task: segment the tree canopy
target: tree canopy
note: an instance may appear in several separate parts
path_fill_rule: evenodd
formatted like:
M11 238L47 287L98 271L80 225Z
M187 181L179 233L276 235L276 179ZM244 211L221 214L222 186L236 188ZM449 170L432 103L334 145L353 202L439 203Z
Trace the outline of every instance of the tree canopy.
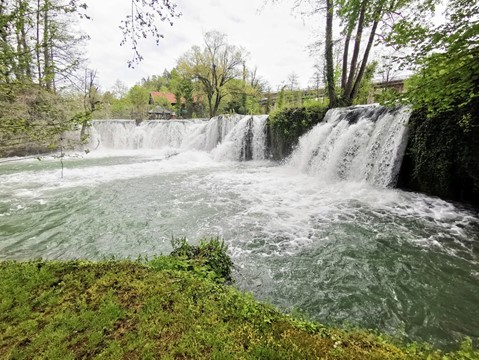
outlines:
M407 83L406 93L399 99L415 108L425 108L430 116L437 113L466 108L478 103L479 93L479 31L479 3L466 0L450 0L445 15L445 20L442 24L434 26L425 23L419 18L407 18L397 23L388 39L389 44L398 48L412 48L411 54L399 60L413 69L415 73Z
M194 46L184 55L180 59L178 63L178 68L180 72L198 81L201 85L203 91L207 99L210 117L215 116L222 101L228 93L227 85L234 79L241 76L241 66L245 61L246 51L240 47L228 43L226 35L216 31L211 31L204 34L204 47Z

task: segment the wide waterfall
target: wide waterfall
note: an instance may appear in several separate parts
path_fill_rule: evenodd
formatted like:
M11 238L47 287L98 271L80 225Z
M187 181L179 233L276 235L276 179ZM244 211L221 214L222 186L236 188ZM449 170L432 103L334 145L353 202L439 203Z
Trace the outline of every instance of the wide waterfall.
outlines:
M356 107L332 109L328 111L323 122L319 124L300 139L298 147L292 155L289 163L305 172L329 181L345 180L354 181L365 181L383 187L395 185L407 142L407 124L411 111L405 107L391 110L380 106Z
M179 151L196 150L211 152L216 160L265 160L266 116L225 115L215 117L208 121L204 120L171 120L145 121L138 125L135 120L121 120L93 121L89 146L92 149L152 149L173 148Z
M411 113L407 108L389 109L379 106L362 106L329 110L324 121L302 137L297 148L288 161L289 165L309 174L330 181L346 180L353 181L365 181L383 187L395 185L407 141L407 122ZM267 116L224 115L215 117L209 120L173 120L145 121L138 125L132 120L93 121L89 148L94 149L150 149L173 148L177 152L192 150L198 150L210 153L215 161L225 160L238 161L266 159L268 154L266 134Z

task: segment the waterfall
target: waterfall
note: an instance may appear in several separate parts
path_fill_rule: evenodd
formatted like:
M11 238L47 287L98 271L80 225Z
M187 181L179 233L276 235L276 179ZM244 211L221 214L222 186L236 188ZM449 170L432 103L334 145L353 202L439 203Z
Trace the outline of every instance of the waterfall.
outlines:
M267 115L254 116L232 115L221 115L208 120L159 120L145 121L138 125L134 120L94 120L90 132L89 148L94 149L151 149L174 148L180 151L197 150L211 152L216 160L224 160L240 161L249 160L261 160L266 158L266 125Z
M233 160L238 159L243 160L265 160L266 126L267 115L260 116L244 116L237 124L226 136L223 142L212 152L216 160Z
M303 171L326 180L335 181L341 180L358 181L366 181L382 187L394 186L407 142L407 124L411 111L406 108L389 109L379 106L355 106L357 107L331 109L327 113L323 122L317 125L300 139L296 149L288 160L289 164ZM228 161L264 160L266 156L266 137L267 115L252 116L236 115L223 115L207 120L165 120L145 121L138 125L132 120L120 120L94 121L90 134L90 149L151 149L172 148L180 151L195 150L209 152L216 161Z
M407 124L410 114L410 110L406 108L389 109L379 106L355 107L331 109L327 113L323 122L317 125L300 139L298 146L289 159L289 164L303 171L326 180L335 181L341 180L358 181L366 181L379 186L384 187L395 185L407 142Z

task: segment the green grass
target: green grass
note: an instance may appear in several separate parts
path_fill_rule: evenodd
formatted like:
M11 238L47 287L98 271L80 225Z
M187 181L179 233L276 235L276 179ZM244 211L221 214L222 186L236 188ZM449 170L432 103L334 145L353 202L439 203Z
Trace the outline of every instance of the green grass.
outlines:
M250 294L245 294L228 285L195 260L181 255L160 257L148 262L118 261L86 262L82 261L0 262L0 359L77 359L81 358L132 359L347 359L427 359L479 359L479 353L473 351L470 342L465 342L462 349L452 354L445 355L421 345L396 346L384 337L366 332L330 328L283 314L271 306L257 302ZM213 248L226 250L217 244Z

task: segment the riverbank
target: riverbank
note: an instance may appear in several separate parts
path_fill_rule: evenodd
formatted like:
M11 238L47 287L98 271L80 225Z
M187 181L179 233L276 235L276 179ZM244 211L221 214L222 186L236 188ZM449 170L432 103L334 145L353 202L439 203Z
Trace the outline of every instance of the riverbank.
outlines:
M359 330L344 330L332 328L284 314L270 306L256 301L251 295L242 293L223 282L228 275L228 259L222 256L223 248L214 247L207 261L199 250L176 251L176 256L163 256L150 261L137 261L121 260L94 262L84 261L64 261L0 262L0 358L28 359L37 357L52 359L97 358L133 359L138 358L187 359L316 359L479 359L479 352L473 352L466 341L461 350L446 357L439 351L416 345L397 345L383 336ZM200 260L186 259L199 255Z

